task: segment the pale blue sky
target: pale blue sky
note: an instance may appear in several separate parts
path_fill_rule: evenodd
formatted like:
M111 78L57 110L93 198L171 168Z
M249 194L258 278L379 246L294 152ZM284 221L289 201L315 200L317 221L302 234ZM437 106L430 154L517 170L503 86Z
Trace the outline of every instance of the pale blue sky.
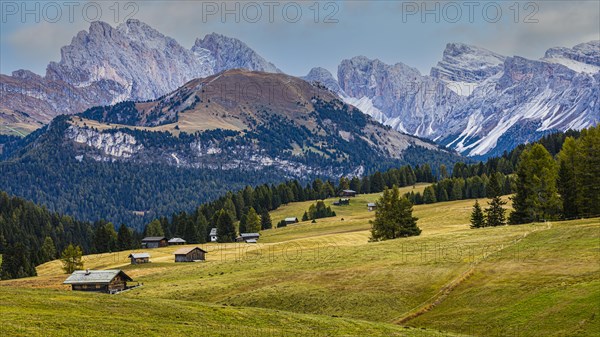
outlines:
M387 63L403 62L426 73L440 58L447 42L461 42L480 46L505 55L518 55L534 59L541 58L548 48L558 46L571 47L578 43L600 39L600 1L467 1L355 1L319 2L316 6L314 1L279 2L275 1L228 2L225 9L222 1L121 1L118 12L113 1L52 1L30 2L22 9L22 1L2 1L0 11L0 73L8 74L17 69L28 69L43 75L48 62L60 60L60 47L70 43L72 37L89 26L89 20L99 19L115 26L130 16L145 22L166 35L173 37L186 48L191 48L196 38L214 32L239 38L285 72L294 75L304 75L314 66L326 67L335 75L339 61L359 55L380 59ZM222 15L228 8L240 16L236 23L236 14L227 14L224 21Z

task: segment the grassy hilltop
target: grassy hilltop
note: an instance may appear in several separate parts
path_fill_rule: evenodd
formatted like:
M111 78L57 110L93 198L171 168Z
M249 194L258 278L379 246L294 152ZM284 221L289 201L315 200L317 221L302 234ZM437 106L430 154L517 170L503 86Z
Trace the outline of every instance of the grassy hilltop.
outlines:
M118 295L110 295L73 292L61 284L65 277L57 260L38 267L38 277L0 282L0 333L9 336L67 336L75 333L85 336L128 335L253 336L587 336L600 334L600 219L593 219L469 230L469 218L473 200L459 201L417 206L414 213L423 232L421 236L369 244L369 221L375 214L367 211L366 203L375 201L379 194L354 197L350 206L332 206L338 216L261 232L260 244L206 244L200 246L209 252L206 263L173 263L173 247L150 250L152 264L130 266L126 252L85 256L85 267L92 269L121 268L144 286ZM300 218L312 201L286 205L271 214L274 223L290 215ZM422 191L424 185L418 185L414 191ZM408 186L401 193L413 190ZM325 201L329 206L335 199Z

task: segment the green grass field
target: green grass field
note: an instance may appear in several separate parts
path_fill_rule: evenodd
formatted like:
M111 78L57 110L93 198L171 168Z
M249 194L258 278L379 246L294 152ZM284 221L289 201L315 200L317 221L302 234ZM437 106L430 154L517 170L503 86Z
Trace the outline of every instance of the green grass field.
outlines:
M108 335L307 336L589 336L600 335L600 219L594 219L469 230L469 217L473 200L414 206L423 233L418 237L369 243L369 221L375 214L367 211L366 204L375 201L379 195L362 195L352 199L350 206L332 206L338 216L261 232L260 244L206 244L200 246L209 252L206 262L189 264L173 263L173 247L150 250L152 264L134 266L128 265L127 252L85 256L85 267L92 269L121 268L144 286L116 295L92 294L73 292L61 284L65 277L57 260L38 267L38 277L0 282L1 335L32 336L69 336L80 330L91 336ZM271 214L274 223L286 217L300 217L312 202L285 205ZM421 184L414 191L423 191Z

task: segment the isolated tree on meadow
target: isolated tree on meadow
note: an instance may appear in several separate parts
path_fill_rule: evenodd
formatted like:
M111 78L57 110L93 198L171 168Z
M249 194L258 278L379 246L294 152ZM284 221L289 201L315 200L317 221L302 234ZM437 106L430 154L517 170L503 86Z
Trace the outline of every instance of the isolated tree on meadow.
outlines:
M376 203L377 206L375 216L375 220L371 221L372 228L371 231L371 241L379 241L403 237L419 235L421 231L417 224L417 218L412 216L413 206L408 199L404 197L400 197L398 186L394 186L390 189L385 189L382 196Z
M475 205L474 203L473 210L471 216L471 228L480 228L485 227L485 217L481 207L477 200L476 199Z
M82 251L81 247L72 245L74 244L69 244L69 246L62 252L61 256L61 260L63 264L63 269L65 273L70 274L74 272L75 270L79 270L83 269L82 255Z
M506 224L506 219L505 214L506 210L502 207L507 203L502 200L500 196L496 196L488 203L489 207L485 211L485 225L493 227L498 226L502 226Z

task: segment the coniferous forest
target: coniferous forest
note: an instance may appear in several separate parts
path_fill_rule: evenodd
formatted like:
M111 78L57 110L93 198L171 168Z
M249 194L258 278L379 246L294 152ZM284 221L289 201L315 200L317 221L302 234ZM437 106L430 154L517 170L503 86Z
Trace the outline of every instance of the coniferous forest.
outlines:
M493 215L493 226L506 223L517 224L551 219L556 220L600 215L600 126L575 133L550 135L533 144L521 146L500 157L489 159L486 163L468 164L458 163L449 171L444 165L440 166L435 174L428 164L414 167L406 166L362 177L341 178L338 182L317 179L303 186L297 179L278 184L263 184L255 187L247 186L234 192L229 191L213 201L196 206L192 212L181 211L158 217L138 231L100 219L89 222L77 220L70 216L59 214L20 198L10 196L3 191L0 195L0 252L3 256L1 274L3 279L35 275L35 266L58 257L61 251L71 244L81 247L85 254L119 251L138 247L142 235L180 236L190 243L202 243L207 241L210 228L216 227L227 233L221 240L234 241L236 234L235 223L239 221L264 230L270 223L268 212L291 202L319 200L336 196L344 189L352 189L359 193L378 193L395 186L409 186L420 182L432 184L422 193L410 193L403 196L413 204L431 203L474 198L496 198L501 195L513 194L513 211L508 219L498 212L502 205L499 199L484 211L476 207L472 219L473 227L484 227ZM309 218L318 218L316 205ZM320 216L327 216L323 210ZM119 197L127 198L127 193Z

